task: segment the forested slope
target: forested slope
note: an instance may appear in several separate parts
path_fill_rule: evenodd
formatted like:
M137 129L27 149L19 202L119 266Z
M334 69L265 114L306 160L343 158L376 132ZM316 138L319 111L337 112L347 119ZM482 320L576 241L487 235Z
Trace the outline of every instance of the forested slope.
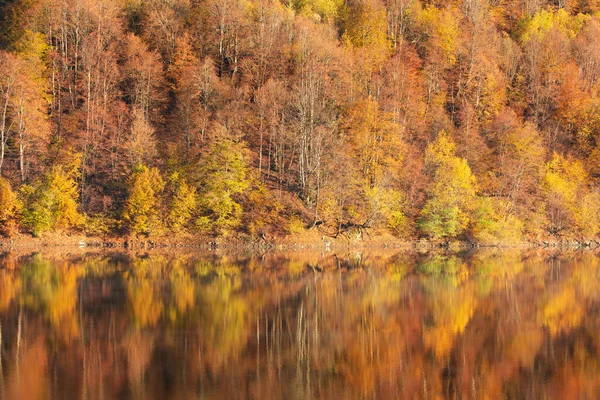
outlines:
M560 240L595 239L600 231L600 147L600 0L290 0L2 0L0 6L0 220L4 234L80 231L89 234L137 234L158 236L175 233L221 235L278 236L315 228L327 236L367 229L391 232L400 238L459 239L491 244L554 238Z

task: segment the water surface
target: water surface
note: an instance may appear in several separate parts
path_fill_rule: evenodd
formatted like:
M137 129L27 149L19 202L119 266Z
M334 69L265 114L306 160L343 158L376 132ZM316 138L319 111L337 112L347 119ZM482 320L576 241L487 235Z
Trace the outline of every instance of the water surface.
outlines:
M481 251L461 254L396 253L282 253L261 255L133 254L4 254L0 260L0 399L217 399L404 398L409 399L600 398L600 259L593 252Z

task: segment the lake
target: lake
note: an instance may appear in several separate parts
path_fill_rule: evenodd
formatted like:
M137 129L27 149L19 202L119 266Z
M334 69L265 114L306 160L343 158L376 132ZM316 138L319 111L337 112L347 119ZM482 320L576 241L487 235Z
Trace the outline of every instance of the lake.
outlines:
M262 254L184 253L157 250L145 254L90 252L78 249L67 255L51 251L4 253L0 258L0 399L350 399L441 399L531 399L600 398L600 257L594 251L486 250L460 253L428 252L278 252Z

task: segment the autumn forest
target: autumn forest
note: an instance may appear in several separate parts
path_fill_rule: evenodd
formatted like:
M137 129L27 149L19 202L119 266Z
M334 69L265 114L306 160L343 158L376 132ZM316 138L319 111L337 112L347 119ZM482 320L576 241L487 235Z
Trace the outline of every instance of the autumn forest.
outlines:
M329 236L382 232L400 239L457 240L494 245L547 240L584 242L598 238L600 227L600 0L0 0L0 226L3 235L79 232L88 235L136 235L157 237L174 234L258 238L292 235L313 230Z

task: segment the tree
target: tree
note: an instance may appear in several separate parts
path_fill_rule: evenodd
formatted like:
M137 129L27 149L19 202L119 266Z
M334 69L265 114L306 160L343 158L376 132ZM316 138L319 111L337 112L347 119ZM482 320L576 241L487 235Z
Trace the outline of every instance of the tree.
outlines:
M248 16L246 4L239 0L211 0L203 4L205 11L206 19L203 21L208 28L202 31L209 36L205 39L207 44L211 46L212 53L218 62L218 75L223 78L228 77L234 82L239 69L242 53L247 35L246 29L248 25Z
M196 189L188 184L185 179L181 178L176 172L171 178L171 185L173 186L172 193L170 200L170 210L168 218L170 227L176 232L180 232L189 226L197 208L197 204L198 200L197 196Z
M160 196L165 184L157 168L153 167L149 168L144 165L138 164L134 169L129 181L129 192L123 213L123 219L126 223L129 231L134 234L138 234L149 235L160 230Z
M472 213L475 207L477 198L476 191L476 180L465 160L456 156L455 151L456 146L450 137L445 131L441 131L435 141L428 146L426 154L426 161L431 172L432 181L427 190L428 198L421 212L419 226L423 233L435 239L455 238L464 233L472 217Z
M295 24L294 29L296 33L294 40L294 65L295 71L291 96L292 100L289 111L293 132L293 157L295 161L293 169L296 173L296 179L292 182L299 187L298 193L308 207L316 212L321 188L321 180L327 167L324 162L331 148L330 144L334 137L342 88L347 81L342 67L343 55L340 48L334 40L334 31L328 26L319 26L300 18Z
M138 37L132 34L126 36L125 44L125 48L122 54L123 58L123 70L127 99L134 109L141 111L144 121L159 121L161 118L160 112L163 99L164 101L163 93L160 89L163 84L163 78L162 67L160 63L160 57L157 53L150 51L145 43Z
M513 244L520 243L522 239L522 234L524 226L523 222L514 215L510 213L506 213L506 207L504 202L495 198L481 197L478 201L474 211L472 220L468 228L468 235L472 241L481 244L493 245L502 244Z
M16 194L12 190L9 182L0 176L0 230L6 233L10 234L14 227L14 219L19 210L19 203Z
M580 223L584 229L586 225L594 216L580 215L582 209L579 201L584 201L584 212L590 212L590 200L594 197L588 197L585 185L587 181L587 174L581 162L563 157L558 154L554 153L552 159L545 164L542 184L546 201L546 211L548 219L548 231L553 234L569 234Z
M231 138L225 127L217 125L213 129L213 135L201 159L196 172L199 184L199 204L201 215L197 221L197 225L200 230L205 232L224 233L237 227L241 221L242 209L238 198L249 186L247 150L244 144Z
M379 105L372 97L357 102L349 108L344 122L345 134L349 146L346 150L352 154L357 163L354 180L357 192L354 204L354 219L359 218L363 220L358 223L366 227L374 225L380 220L386 220L389 212L393 210L396 220L402 211L402 193L398 190L404 170L404 160L405 146L402 140L400 127L392 121L392 115L379 109ZM351 176L351 171L346 171L347 176ZM398 220L392 224L397 225L400 221Z
M294 0L292 3L295 9L296 9L302 14L309 16L316 16L326 22L334 22L339 15L344 2L340 0Z
M414 48L404 44L399 50L398 54L393 57L385 64L383 78L386 83L382 88L380 102L385 111L391 113L393 123L398 124L401 130L400 134L403 139L409 142L419 139L424 140L419 135L426 129L425 118L427 105L425 80L421 70L423 64Z
M11 117L14 94L18 79L18 61L14 55L0 51L0 174L4 163L7 143L13 123Z
M343 23L344 32L342 36L342 41L353 53L354 61L351 65L351 72L356 83L358 93L367 96L374 95L379 91L377 78L385 61L391 53L391 47L387 37L385 8L379 0L358 0L347 2L345 16Z
M49 99L47 94L48 84L44 76L47 70L46 59L50 50L42 35L28 30L18 43L18 55L23 60L19 79L20 83L16 89L14 106L15 120L15 141L18 142L19 167L21 182L25 182L28 177L30 169L40 162L40 158L49 142L50 134L50 128L48 118Z
M136 109L133 114L133 120L131 126L131 133L127 144L127 148L129 155L129 159L130 165L146 164L151 162L157 154L155 134L155 130L150 123L145 119L142 111Z
M36 236L46 231L57 229L68 229L79 226L83 221L83 217L78 211L78 201L79 195L75 178L79 169L79 158L77 158L75 166L71 168L61 165L53 167L51 171L45 175L43 181L33 186L24 185L19 189L24 205L21 215L21 222Z

